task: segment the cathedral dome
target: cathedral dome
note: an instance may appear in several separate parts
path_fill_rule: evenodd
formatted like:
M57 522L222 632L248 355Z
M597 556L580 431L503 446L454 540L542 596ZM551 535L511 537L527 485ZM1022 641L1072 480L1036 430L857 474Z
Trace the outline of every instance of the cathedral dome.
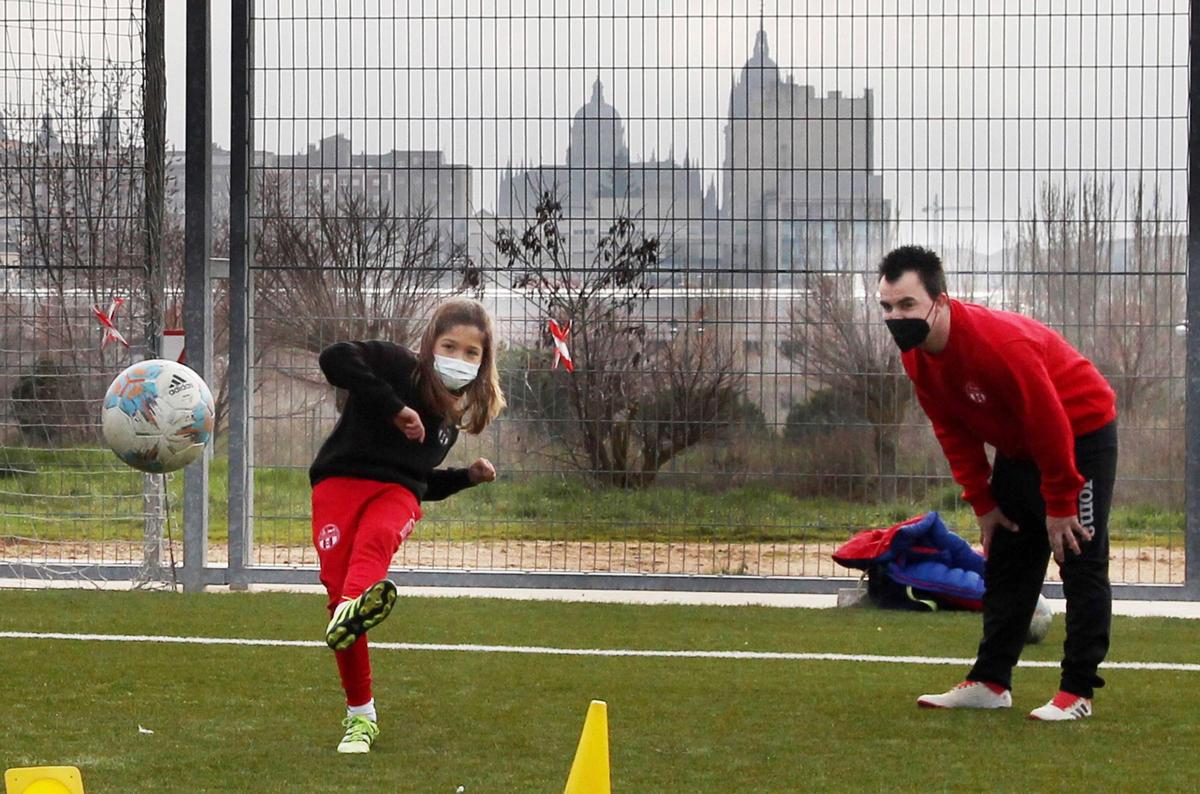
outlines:
M593 91L591 99L576 112L575 119L579 120L586 119L621 119L614 107L603 99L603 87L601 82L598 78L593 85Z
M571 125L568 152L568 165L575 167L599 168L628 165L629 160L623 121L613 106L604 100L602 82L595 80L591 99L578 110Z

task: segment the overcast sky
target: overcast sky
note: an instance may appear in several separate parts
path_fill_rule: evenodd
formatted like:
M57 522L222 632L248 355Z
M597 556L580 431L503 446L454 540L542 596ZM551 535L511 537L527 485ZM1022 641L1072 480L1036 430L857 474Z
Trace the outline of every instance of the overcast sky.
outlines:
M1131 171L1160 181L1182 218L1185 191L1188 4L1184 0L1019 2L756 0L628 0L414 0L404 3L321 0L258 2L255 146L281 153L301 151L311 142L338 131L351 137L356 151L439 149L450 161L475 166L473 206L494 207L497 173L506 166L564 161L570 120L601 78L607 99L622 114L632 159L688 155L715 182L724 157L722 137L730 91L762 25L780 72L822 94L835 90L858 96L869 87L875 96L875 169L913 236L936 234L926 223L934 196L947 208L942 217L971 221L953 228L994 251L1013 218L1028 211L1040 184L1048 178L1076 183L1087 174L1112 175L1123 195ZM114 2L63 3L3 0L8 67L52 63L37 50L103 49L116 57L130 57ZM182 145L185 48L184 2L169 0L167 13L168 135L172 145ZM229 146L229 3L213 3L213 135L222 146ZM119 21L84 30L63 15L76 5ZM68 35L43 35L35 47L32 29L56 26ZM124 16L141 2L125 0Z

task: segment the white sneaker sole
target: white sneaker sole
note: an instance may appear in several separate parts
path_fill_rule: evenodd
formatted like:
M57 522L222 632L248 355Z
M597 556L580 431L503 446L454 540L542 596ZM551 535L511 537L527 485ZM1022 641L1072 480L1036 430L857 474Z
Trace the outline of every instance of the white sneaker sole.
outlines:
M1051 722L1062 721L1076 721L1088 718L1092 715L1086 712L1074 713L1056 709L1055 712L1046 712L1040 715L1037 713L1041 709L1036 709L1028 715L1030 720Z
M978 695L953 689L951 692L940 694L928 694L920 696L917 700L917 705L922 708L951 709L969 709L990 710L1011 708L1011 696L1007 691L1002 695L996 695L989 690L986 695Z
M919 707L930 709L944 709L948 710L957 709L984 710L992 710L1007 709L1011 708L1011 704L1006 704L1002 703L994 705L965 705L961 704L949 705L945 705L922 700L918 699L917 703Z

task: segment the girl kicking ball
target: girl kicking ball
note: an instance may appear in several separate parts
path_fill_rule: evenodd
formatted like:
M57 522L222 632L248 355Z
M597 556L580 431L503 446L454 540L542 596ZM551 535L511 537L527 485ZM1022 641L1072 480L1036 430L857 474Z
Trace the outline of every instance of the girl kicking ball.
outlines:
M366 633L388 616L397 598L396 587L385 577L393 556L421 516L420 502L443 499L465 488L496 479L495 468L482 457L465 469L439 468L461 431L480 434L505 405L498 381L492 321L479 302L457 298L443 304L434 312L416 355L404 347L387 341L337 342L320 353L320 366L329 383L349 393L340 418L311 466L313 538L320 564L320 578L328 593L331 617L324 636L335 657L347 704L344 736L337 749L342 753L367 753L379 732L373 695Z

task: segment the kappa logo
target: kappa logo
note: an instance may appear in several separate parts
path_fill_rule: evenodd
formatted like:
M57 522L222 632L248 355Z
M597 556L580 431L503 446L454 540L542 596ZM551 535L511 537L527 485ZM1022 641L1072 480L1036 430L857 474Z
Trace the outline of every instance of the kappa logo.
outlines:
M981 405L987 402L988 398L986 394L978 384L972 381L968 381L964 386L964 390L968 398L975 403Z
M178 374L174 374L168 384L167 395L173 396L181 392L185 391L194 387L193 383Z
M334 524L328 524L318 532L316 540L316 545L319 550L327 551L335 547L340 542L340 529Z

